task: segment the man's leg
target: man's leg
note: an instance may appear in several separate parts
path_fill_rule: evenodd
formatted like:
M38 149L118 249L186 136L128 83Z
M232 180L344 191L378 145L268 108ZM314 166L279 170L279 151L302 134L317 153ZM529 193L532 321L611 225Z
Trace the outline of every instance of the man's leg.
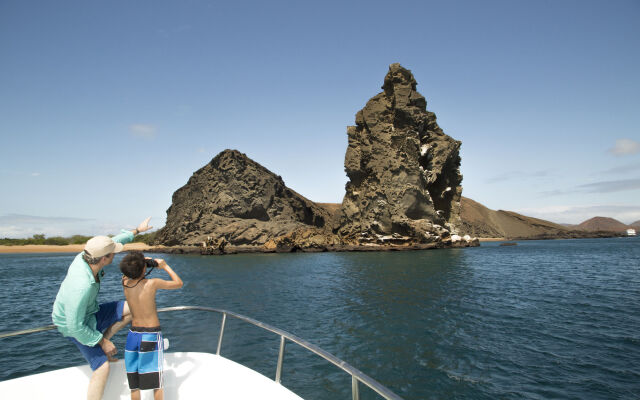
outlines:
M141 394L139 389L136 389L131 391L131 400L140 400L141 398Z
M154 392L154 400L162 400L164 399L163 394L163 390L162 388L160 389L155 389Z
M115 320L103 333L103 337L110 340L112 336L125 326L130 323L132 318L128 304L125 300L123 303L121 315L123 315L119 321L118 318L120 313L118 309L118 305L116 305L112 312L116 314L111 316L111 321ZM117 361L117 358L109 356L108 359L111 362ZM108 316L105 320L109 321Z
M129 309L128 302L124 301L122 313L122 319L114 323L110 326L104 331L103 336L107 339L109 339L122 328L131 322L132 317Z
M88 385L87 396L88 399L100 399L104 391L109 374L109 365L108 358L102 349L99 345L91 346L87 346L82 344L72 337L67 338L75 344L83 356L88 362L90 367L93 372Z
M124 301L124 304L122 314L123 318L127 316L131 315L130 309L127 301Z
M102 398L109 374L110 369L109 362L107 361L94 371L90 379L87 395L87 400L98 400L102 399Z

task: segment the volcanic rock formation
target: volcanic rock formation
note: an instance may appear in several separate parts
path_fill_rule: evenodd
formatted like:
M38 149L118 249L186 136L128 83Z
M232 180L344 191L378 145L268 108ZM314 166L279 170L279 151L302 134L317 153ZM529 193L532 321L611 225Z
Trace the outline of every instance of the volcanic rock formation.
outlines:
M328 211L286 187L281 177L274 174L242 153L235 150L225 150L219 154L209 163L194 173L185 186L179 189L174 193L171 206L167 211L166 225L158 233L157 240L163 245L177 245L211 243L228 243L232 245L263 245L270 240L275 248L281 241L287 242L293 231L313 242L324 245L333 243L328 222L331 218ZM325 238L325 231L329 231L329 239Z
M345 169L349 179L341 206L314 203L288 188L280 177L235 150L225 150L204 167L194 173L187 184L174 193L171 207L167 211L166 226L157 234L157 242L166 245L201 245L205 254L224 253L229 246L246 246L265 251L368 249L395 246L407 248L422 248L477 245L470 237L461 238L456 230L461 226L460 213L461 184L459 148L461 143L445 135L438 125L434 114L427 111L425 98L416 91L416 82L410 71L392 63L384 81L383 92L370 99L364 108L356 114L356 126L348 127L348 146L345 158Z
M345 157L345 169L349 179L342 205L342 212L338 233L346 243L380 242L380 238L390 237L418 243L439 241L455 233L460 225L460 215L461 182L459 150L461 143L446 135L437 124L435 114L426 110L426 99L415 90L417 84L411 72L398 64L391 64L382 87L383 91L369 100L364 108L355 115L356 126L347 127L348 145Z

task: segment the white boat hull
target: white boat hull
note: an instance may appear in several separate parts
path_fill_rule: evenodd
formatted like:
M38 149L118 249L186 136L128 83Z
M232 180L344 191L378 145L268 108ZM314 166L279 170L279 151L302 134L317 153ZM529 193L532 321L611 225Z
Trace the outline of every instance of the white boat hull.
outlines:
M223 357L209 353L189 352L178 352L174 353L165 353L164 366L164 399L193 399L197 398L234 399L258 399L303 400L301 398L283 386L257 372ZM86 399L87 386L92 372L87 364L28 376L11 380L0 382L0 397L7 399ZM131 399L123 359L111 364L110 375L104 395L104 400L121 399ZM153 390L142 391L142 399L153 399Z

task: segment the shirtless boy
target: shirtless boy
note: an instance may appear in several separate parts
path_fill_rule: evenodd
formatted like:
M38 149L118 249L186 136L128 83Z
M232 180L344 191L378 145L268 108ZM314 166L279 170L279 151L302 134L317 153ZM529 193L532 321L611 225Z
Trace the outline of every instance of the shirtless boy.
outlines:
M154 389L154 400L163 400L163 340L156 308L155 294L158 289L166 289L170 290L182 288L183 283L179 276L171 269L163 259L155 259L145 258L142 252L132 251L124 257L120 264L120 268L123 274L122 283L124 287L124 291L132 316L131 327L127 337L125 348L125 363L132 400L139 400L141 395L139 390ZM152 267L155 261L157 268L166 271L172 280L155 279L146 279L148 266Z

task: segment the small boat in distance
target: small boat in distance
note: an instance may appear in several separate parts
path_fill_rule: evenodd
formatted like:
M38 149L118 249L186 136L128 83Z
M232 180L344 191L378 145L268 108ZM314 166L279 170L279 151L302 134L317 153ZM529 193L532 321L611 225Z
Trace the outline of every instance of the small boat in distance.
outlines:
M293 342L319 356L351 375L352 379L352 400L359 400L359 384L363 383L384 399L389 400L403 400L401 398L375 380L354 367L312 344L287 332L248 317L228 311L198 306L180 306L158 309L158 312L193 310L218 313L223 314L216 354L197 352L181 352L165 353L163 374L165 397L173 399L189 399L206 397L224 399L304 400L281 384L282 369L286 341ZM251 324L280 336L280 347L274 380L246 367L220 355L227 315ZM0 382L0 391L2 398L13 399L21 398L36 399L44 398L57 399L84 398L91 373L89 365L82 365L22 377ZM128 400L130 396L124 363L122 360L110 364L110 375L103 398L108 400L113 399ZM53 324L43 327L7 333L0 333L0 339L57 329ZM153 390L148 390L141 393L141 399L153 399Z
M627 236L636 236L636 230L631 228L630 228L625 232L627 232Z

